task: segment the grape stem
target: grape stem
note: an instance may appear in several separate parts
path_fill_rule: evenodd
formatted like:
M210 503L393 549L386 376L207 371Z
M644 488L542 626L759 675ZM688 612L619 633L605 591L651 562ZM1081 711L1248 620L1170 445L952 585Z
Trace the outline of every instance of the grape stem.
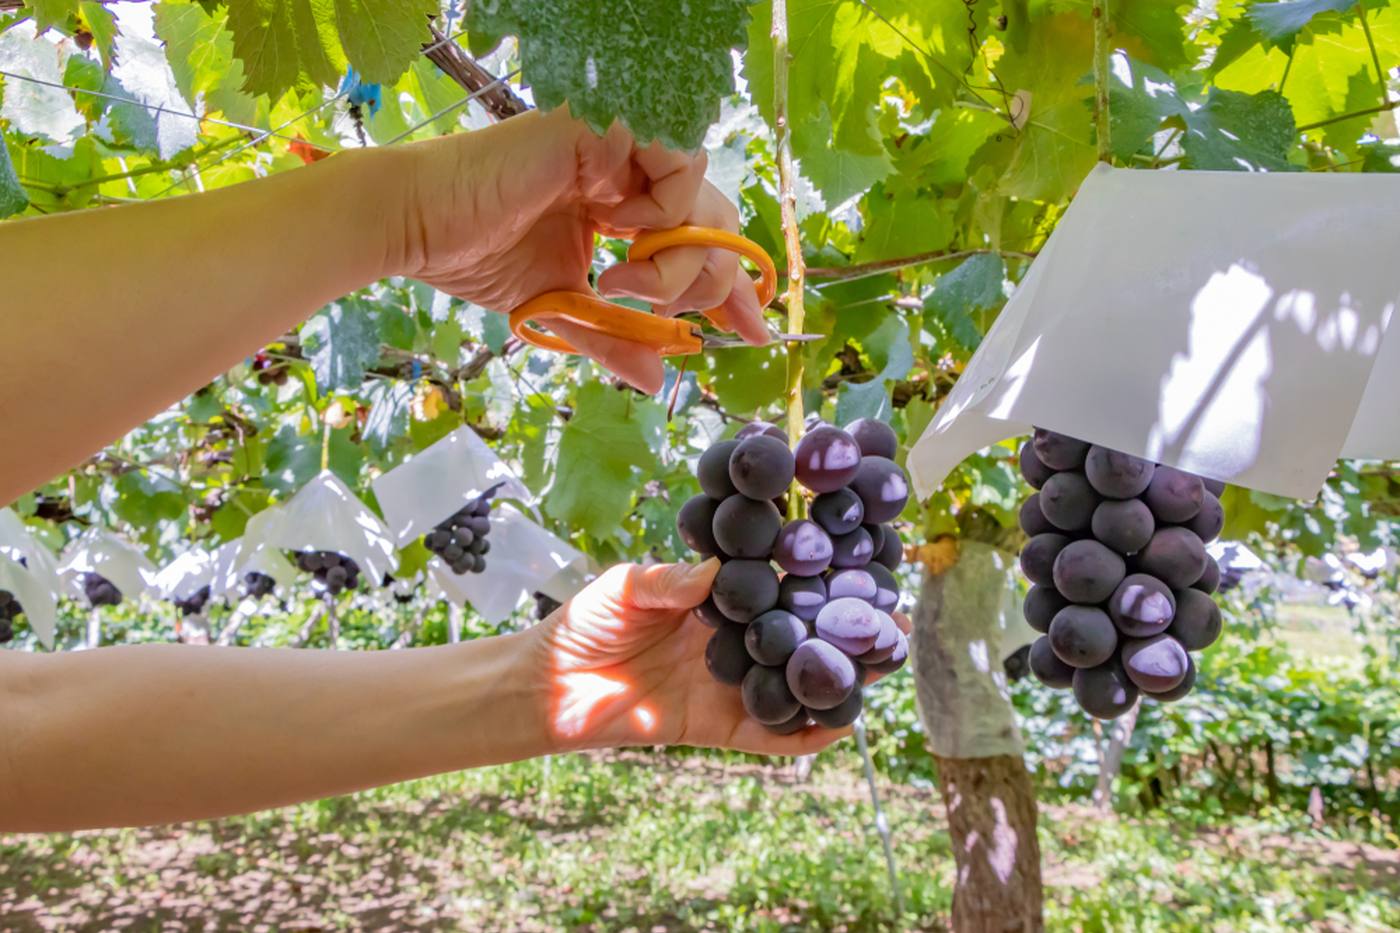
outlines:
M788 106L788 89L790 60L786 0L774 0L772 5L771 34L774 58L774 109L775 147L779 173L780 203L787 264L787 288L786 293L787 333L802 334L805 323L804 291L805 287L805 265L796 210L795 172L793 164ZM794 341L787 346L787 431L790 444L795 446L803 432L805 417L802 394L804 360L802 344ZM788 518L794 520L805 516L805 502L794 482L788 498Z

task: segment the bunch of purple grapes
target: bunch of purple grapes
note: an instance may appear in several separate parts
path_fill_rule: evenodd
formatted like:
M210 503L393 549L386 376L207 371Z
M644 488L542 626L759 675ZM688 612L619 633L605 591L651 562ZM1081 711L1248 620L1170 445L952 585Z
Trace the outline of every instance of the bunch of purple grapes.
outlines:
M424 536L425 546L445 562L452 571L459 575L469 572L480 573L486 569L485 555L490 549L489 535L491 501L499 488L499 483L468 502Z
M357 563L348 556L337 552L320 550L307 550L296 553L296 564L299 569L313 574L313 588L335 596L347 589L357 589L361 570Z
M100 574L92 572L85 572L80 575L79 581L84 591L85 596L92 607L111 606L119 605L123 598L122 594L115 584Z
M210 585L206 584L186 596L172 600L173 603L183 616L193 615L202 612L210 599L211 591Z
M243 575L244 591L247 596L258 600L273 593L276 588L276 580L269 575L258 571L248 571Z
M13 626L14 619L18 617L23 611L22 607L14 593L7 590L0 589L0 644L6 643L12 640L14 635Z
M897 531L888 523L901 514L909 494L905 473L893 460L898 443L892 428L876 419L859 419L843 430L820 422L811 427L792 451L781 429L759 421L749 424L735 438L712 445L699 459L697 477L703 492L683 504L676 521L682 538L695 552L723 560L708 599L695 612L715 632L706 647L706 664L717 681L740 687L743 705L750 716L772 732L789 735L814 722L833 729L850 724L860 715L866 672L889 673L900 668L908 656L908 641L891 616L900 598L895 575L904 554ZM782 504L794 478L814 494L808 519L784 522Z
M1221 532L1225 517L1219 497L1225 484L1040 428L1020 451L1020 469L1027 482L1037 490L1021 505L1020 526L1030 538L1020 555L1021 570L1032 584L1023 603L1024 618L1041 636L1031 646L1028 664L1039 681L1055 689L1071 688L1081 709L1099 719L1113 719L1127 711L1141 695L1165 702L1183 698L1193 687L1197 670L1189 652L1206 648L1220 636L1223 618L1212 596L1220 583L1220 568L1204 547Z

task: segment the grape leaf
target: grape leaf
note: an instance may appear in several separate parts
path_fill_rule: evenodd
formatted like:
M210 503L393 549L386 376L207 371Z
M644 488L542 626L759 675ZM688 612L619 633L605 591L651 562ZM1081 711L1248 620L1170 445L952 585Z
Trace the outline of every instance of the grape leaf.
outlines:
M1256 31L1269 42L1286 50L1290 49L1297 36L1319 14L1345 11L1355 5L1356 0L1278 0L1274 2L1261 2L1257 1L1248 5L1246 16Z
M28 5L33 14L34 22L40 32L54 26L62 26L67 23L68 17L78 12L78 3L74 0L28 0Z
M28 195L19 180L10 158L8 148L3 136L0 136L0 218L8 217L23 211L29 204Z
M117 32L115 17L104 5L96 0L83 0L79 5L80 14L88 29L104 66L110 70Z
M154 7L156 32L166 44L166 57L180 92L189 101L203 96L210 105L236 118L250 116L257 106L251 96L241 90L246 80L242 62L234 57L233 38L226 28L227 15L221 8L212 15L198 4L184 0L165 0Z
M798 171L822 194L829 205L835 206L855 195L862 194L895 170L889 156L883 149L875 154L854 153L835 147L832 137L829 117L824 114L820 117L801 122L794 130L793 148L795 152L800 152Z
M518 36L524 73L540 106L551 109L567 102L571 111L601 132L619 118L642 143L657 140L671 147L695 150L702 143L707 127L718 118L720 99L734 90L731 49L744 47L749 0L690 0L681 4L662 0L479 0L469 7L468 30Z
M622 520L627 516L643 480L659 471L658 459L648 439L647 419L642 409L658 407L657 403L594 381L579 388L572 417L561 432L554 480L544 498L544 512L565 526L598 539L612 538L620 530Z
M971 317L973 313L990 309L1000 305L1004 299L1003 282L1005 275L1005 265L999 254L987 253L969 257L938 278L932 291L924 303L925 326L942 325L953 339L969 351L976 350L982 338L982 333Z
M882 369L874 378L862 383L845 382L841 385L837 395L835 414L837 423L844 424L861 417L870 417L888 421L893 411L888 392L889 383L901 378L909 372L914 362L909 330L900 316L892 314L885 317L878 328L867 337L864 343L867 356Z
M68 144L84 124L83 119L76 109L69 93L59 88L6 77L0 115L23 134L41 136L60 144ZM0 59L7 71L55 84L62 84L61 62L64 54L46 37L36 36L34 23L21 22L0 34Z
M1190 108L1179 95L1170 76L1158 68L1138 61L1123 53L1116 53L1112 59L1109 81L1110 148L1115 158L1123 162L1140 150L1169 116L1186 116Z
M299 331L305 352L314 372L318 389L325 392L346 388L358 388L364 380L366 370L378 361L380 352L379 329L360 302L351 300L329 305L306 322Z
M1287 155L1295 140L1296 132L1293 114L1287 101L1275 91L1265 91L1252 95L1212 88L1205 104L1190 113L1186 120L1187 130L1182 141L1186 168L1204 170L1289 171Z
M234 53L243 63L247 74L245 88L249 93L258 94L265 93L275 98L294 85L300 72L298 42L294 25L295 8L302 0L284 3L279 0L244 0L230 4L228 10L228 25L233 37Z
M370 406L362 435L376 453L386 451L409 430L411 406L414 394L413 384L409 382L377 382L364 393Z
M195 144L198 140L199 123L183 115L191 112L191 106L182 96L161 44L148 36L132 31L123 31L116 41L116 63L112 74L132 96L152 111L156 124L157 150L162 158L168 159Z
M871 191L863 202L864 225L855 254L856 262L875 261L942 249L949 245L953 232L953 224L945 202L903 193L896 194L882 186Z
M159 522L179 519L183 514L187 504L185 488L178 482L167 477L142 470L135 470L119 475L115 482L117 496L111 506L115 514L133 528L144 530L143 537L154 542L151 534L159 534Z
M1171 69L1190 64L1194 50L1188 50L1186 43L1186 19L1182 11L1190 9L1190 5L1162 0L1115 0L1109 7L1114 41L1122 43L1141 57L1164 69Z
M711 354L709 365L713 380L713 387L721 404L728 412L748 414L755 413L783 397L786 386L786 353L777 345L754 348L730 348Z
M334 9L341 43L349 63L366 83L394 83L409 67L430 35L426 25L427 17L439 13L438 0L334 0Z

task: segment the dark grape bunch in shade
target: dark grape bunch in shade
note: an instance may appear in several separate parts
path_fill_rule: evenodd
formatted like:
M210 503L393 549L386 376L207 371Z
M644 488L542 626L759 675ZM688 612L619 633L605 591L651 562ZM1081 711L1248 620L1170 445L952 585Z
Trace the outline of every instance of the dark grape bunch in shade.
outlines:
M442 559L454 573L461 575L469 572L480 573L486 569L485 556L491 547L488 538L490 527L489 515L493 498L500 487L499 483L469 501L424 536L424 542L428 549Z
M864 418L842 429L813 420L793 451L783 430L759 421L707 449L698 460L697 476L702 492L682 505L677 518L678 531L691 550L722 559L709 599L695 610L701 621L715 629L705 650L707 668L717 681L738 687L747 714L772 732L789 735L813 723L833 729L851 724L860 715L866 673L890 673L903 666L908 654L908 640L891 615L900 599L895 574L904 556L899 534L890 523L901 513L909 495L905 473L893 460L898 440L888 424ZM786 521L786 496L794 478L811 493L810 518Z
M1183 698L1195 684L1196 668L1191 653L1214 644L1222 630L1222 615L1212 595L1220 584L1220 568L1204 547L1221 533L1225 518L1220 499L1225 484L1041 428L1020 450L1020 471L1036 491L1021 504L1020 525L1029 538L1020 555L1021 568L1031 585L1022 606L1027 623L1042 635L1030 647L1028 666L1039 681L1055 689L1072 689L1080 708L1098 719L1113 719L1130 709L1140 696L1167 702Z
M80 574L79 582L90 605L95 608L105 606L118 606L122 601L123 597L121 592L112 582L100 574L89 572Z
M352 590L358 587L360 576L360 568L353 559L341 553L330 551L307 550L296 553L296 564L298 568L313 574L313 588L333 596L339 595L343 591L348 589Z
M194 615L203 611L209 601L212 589L206 584L189 594L172 600L173 604L179 611L182 616Z
M12 640L14 635L14 620L24 611L16 595L7 590L0 589L0 643L6 643Z
M244 592L246 596L256 599L262 598L272 594L276 588L276 580L269 575L256 571L247 571L243 576Z

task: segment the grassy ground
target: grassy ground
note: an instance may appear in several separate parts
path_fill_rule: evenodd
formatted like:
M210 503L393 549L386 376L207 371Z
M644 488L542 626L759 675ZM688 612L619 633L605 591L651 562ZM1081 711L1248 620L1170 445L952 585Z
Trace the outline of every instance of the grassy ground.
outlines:
M953 866L937 792L885 784L906 909L896 919L864 786L850 751L829 753L809 780L796 783L790 770L747 760L649 753L557 759L441 777L238 819L153 830L0 838L0 925L3 930L640 930L821 930L942 929L949 909ZM1106 821L1082 808L1048 807L1041 818L1050 929L1061 930L1379 930L1400 928L1400 853L1286 825L1236 820L1203 827L1171 817Z

